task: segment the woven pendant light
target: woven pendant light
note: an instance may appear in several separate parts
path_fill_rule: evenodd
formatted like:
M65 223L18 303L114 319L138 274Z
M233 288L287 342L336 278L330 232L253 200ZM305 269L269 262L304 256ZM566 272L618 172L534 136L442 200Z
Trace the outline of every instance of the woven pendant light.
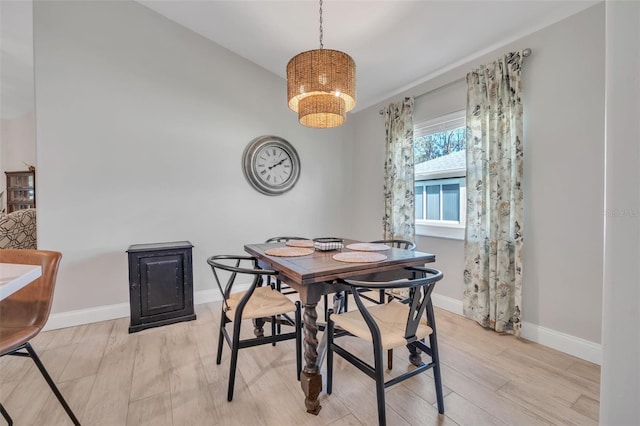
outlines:
M322 0L320 0L320 48L300 53L291 59L287 65L287 91L289 108L298 113L299 122L305 126L316 128L327 128L339 126L345 122L347 112L354 108L356 102L355 97L355 61L347 54L340 51L323 48L322 11Z

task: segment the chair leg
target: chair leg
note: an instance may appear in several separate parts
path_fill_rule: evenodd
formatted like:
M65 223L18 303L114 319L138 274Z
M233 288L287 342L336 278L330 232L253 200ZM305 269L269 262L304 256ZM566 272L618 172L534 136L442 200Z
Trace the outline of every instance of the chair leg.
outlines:
M324 319L325 323L328 322L329 310L330 309L328 305L328 296L326 293L323 297L324 307Z
M437 339L435 328L432 333L429 338L430 338L431 357L434 364L433 371L438 411L440 414L444 414L444 405L441 374L439 359Z
M224 324L224 312L221 319L221 321L219 331L218 344L216 362L217 366L221 364L221 360L223 345L224 336L223 332Z
M333 351L332 349L333 341L334 325L330 318L333 310L329 310L329 320L327 323L327 328L325 332L327 333L327 350L326 354L327 370L327 380L326 384L327 388L327 395L332 393L333 366Z
M434 364L433 371L438 411L441 415L444 413L444 404L442 386L441 372L439 358L436 324L432 301L429 300L426 307L426 313L428 324L432 328L432 332L429 336L431 355L431 360Z
M393 349L388 349L387 354L387 366L388 370L392 370L393 366Z
M9 425L7 426L12 426L13 424L13 420L5 409L3 405L0 402L0 412Z
M232 402L234 391L235 377L237 364L237 360L239 348L240 330L240 324L234 321L233 326L233 337L231 350L231 354L229 376L228 391L227 400Z
M276 334L280 334L279 326L277 323L277 318L276 316L272 316L271 319L271 336L275 336ZM272 342L272 346L275 347L276 345L276 341Z
M278 292L282 292L282 285L280 280L278 278L276 281L276 289ZM281 325L282 324L278 323L276 325L276 334L281 334ZM273 346L275 346L275 342L274 341Z
M297 375L297 379L299 382L301 378L302 362L302 329L301 308L301 304L300 300L295 302L296 308L295 316L296 338L296 361Z
M379 426L386 426L386 406L384 388L384 377L382 353L382 348L374 347L375 383L376 381L376 391L378 414L378 418Z
M72 421L74 425L80 425L80 423L69 406L53 381L46 370L44 366L40 360L32 346L28 342L25 344L25 348L47 382L49 386L57 398Z

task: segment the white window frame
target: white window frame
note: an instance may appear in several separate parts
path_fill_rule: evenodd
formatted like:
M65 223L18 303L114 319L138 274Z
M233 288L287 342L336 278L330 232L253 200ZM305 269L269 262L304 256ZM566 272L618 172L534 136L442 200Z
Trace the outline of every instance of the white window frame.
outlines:
M413 182L428 181L438 182L438 184L443 185L454 183L458 183L460 194L459 221L441 220L422 220L416 219L415 225L416 229L416 234L425 236L464 240L466 217L466 178L462 177L457 178L437 179L424 179L416 180ZM442 211L442 201L440 207Z
M466 221L466 168L460 168L428 173L419 173L414 176L414 183L420 181L438 180L443 179L442 183L455 182L460 184L460 221L426 220L415 220L415 230L417 235L432 237L462 240L465 238ZM459 127L465 125L465 111L461 110L418 123L414 124L414 138Z

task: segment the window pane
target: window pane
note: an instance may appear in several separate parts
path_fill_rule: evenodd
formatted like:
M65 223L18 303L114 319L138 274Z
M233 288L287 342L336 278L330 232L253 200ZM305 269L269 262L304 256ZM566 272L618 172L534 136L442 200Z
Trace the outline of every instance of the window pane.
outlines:
M459 184L448 184L442 185L443 201L443 220L447 220L458 221L460 220L460 197L459 195L460 191Z
M440 220L440 185L431 185L426 187L426 220Z
M423 205L424 199L423 190L424 186L420 185L415 185L415 218L419 220L423 220L424 218L423 213L424 215Z

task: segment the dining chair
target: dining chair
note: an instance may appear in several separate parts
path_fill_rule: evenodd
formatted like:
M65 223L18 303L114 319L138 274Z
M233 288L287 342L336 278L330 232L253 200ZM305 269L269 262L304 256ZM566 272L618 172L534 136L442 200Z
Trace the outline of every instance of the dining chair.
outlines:
M379 425L386 425L385 389L433 368L438 413L444 413L444 406L435 319L431 297L434 285L444 277L441 271L424 267L406 268L411 275L407 279L379 282L345 280L341 282L351 287L353 297L358 309L337 314L330 312L327 328L327 393L332 394L333 378L333 354L337 354L375 380ZM416 367L385 381L382 351L404 346L410 350L410 362ZM337 331L358 337L372 344L373 354L373 366L347 349L345 345L336 343L334 335ZM409 297L403 300L393 299L386 303L366 307L361 296L360 289L409 289ZM421 352L429 356L430 360L427 364L421 360ZM429 345L424 341L428 335Z
M295 241L305 241L310 240L309 238L299 237L285 236L283 237L273 237L266 240L265 243L286 242L294 240ZM282 283L276 276L275 281L276 289L284 294L295 294L297 293L294 289L287 285Z
M286 295L297 294L297 291L291 287L287 285L282 283L278 276L274 278L269 278L274 280L275 289ZM273 237L266 240L265 243L285 242L292 241L306 241L310 240L309 238L292 236L284 236L280 237ZM276 331L279 335L281 327L280 323L276 323ZM275 346L275 342L273 345Z
M416 246L414 242L406 240L400 239L388 239L384 240L380 240L372 241L369 243L385 244L391 247L396 248L407 249L405 250L415 251ZM379 298L377 301L365 295L362 296L371 301L381 304L385 302L385 290L379 290ZM393 294L390 293L389 296L393 298Z
M399 239L386 239L384 240L380 240L370 241L370 243L381 244L385 244L391 247L396 248L400 248L409 250L414 251L416 247L415 243L407 240ZM362 294L372 290L362 288L359 290L361 293L362 297L374 303L381 304L385 302L385 290L379 290L378 292L379 296L377 300L365 294ZM348 310L348 294L345 293L343 301L344 305L344 310ZM325 321L327 320L328 305L325 311ZM390 293L387 298L395 297ZM327 301L327 297L325 294L325 306Z
M48 319L51 307L59 264L62 256L59 252L54 251L23 249L1 249L0 254L0 263L7 263L40 265L42 269L42 275L27 286L9 296L0 302L0 358L6 355L31 358L75 426L80 424L76 417L47 371L30 342L35 337L40 333ZM13 421L4 407L0 403L0 413L11 426Z
M212 267L213 275L223 297L219 330L216 364L220 365L224 339L231 348L231 354L227 400L232 402L238 354L239 349L295 339L296 353L296 374L299 381L302 367L301 342L301 310L299 301L294 302L275 289L265 277L277 277L277 271L261 269L256 258L250 256L218 255L207 259L208 264ZM240 339L242 321L249 319L256 321L254 330L255 338ZM280 333L276 330L276 323L283 323L294 328L292 332ZM262 327L264 318L269 318L271 323L271 335L265 336ZM245 291L233 292L235 284L244 285L250 280L249 288ZM295 320L285 314L295 312ZM231 332L226 327L229 323L233 324ZM223 277L227 277L224 284Z

